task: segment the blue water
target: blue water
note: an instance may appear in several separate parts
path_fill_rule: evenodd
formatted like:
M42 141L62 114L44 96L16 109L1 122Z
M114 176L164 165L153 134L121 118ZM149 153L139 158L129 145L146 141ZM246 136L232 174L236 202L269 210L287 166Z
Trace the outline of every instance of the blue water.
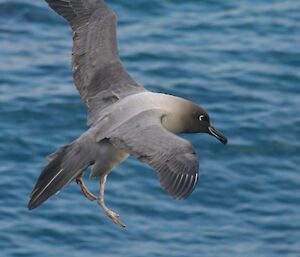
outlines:
M178 1L164 0L108 1L119 16L119 30L120 52L125 65L136 80L148 89L185 97L207 108L216 127L223 131L231 141L227 147L208 135L185 136L193 142L201 162L201 179L194 193L187 201L176 201L161 190L155 173L147 166L131 158L110 174L107 187L107 205L120 214L127 228L122 230L112 223L95 203L88 202L81 194L74 182L35 211L29 212L26 207L30 192L41 170L46 163L45 156L79 136L86 128L86 109L73 85L70 69L71 33L66 23L49 8L44 1L18 0L0 0L0 250L0 256L58 256L62 257L109 256L215 257L300 256L300 69L300 1L290 0L199 1L193 0ZM95 193L98 189L98 180L92 180L87 183Z

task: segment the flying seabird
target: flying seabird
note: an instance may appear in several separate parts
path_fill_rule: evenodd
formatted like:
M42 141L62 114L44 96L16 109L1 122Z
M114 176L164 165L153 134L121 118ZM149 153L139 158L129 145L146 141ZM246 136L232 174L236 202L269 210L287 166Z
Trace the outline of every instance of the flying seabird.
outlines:
M150 92L136 82L128 73L121 63L118 52L116 31L117 21L116 16L110 7L106 5L104 0L45 0L52 9L67 20L73 31L73 45L72 62L74 82L84 102L88 108L88 121L89 129L72 143L64 146L48 157L49 162L40 175L30 197L28 205L29 210L36 208L71 182L75 180L86 197L92 201L96 200L110 218L119 226L126 227L119 219L119 214L112 211L105 205L104 198L105 185L108 174L131 155L151 166L158 174L161 186L165 190L176 199L186 199L193 191L198 181L199 175L199 163L194 149L191 143L176 135L182 133L209 133L226 145L227 138L212 126L208 113L204 109L190 101L177 97L165 94ZM92 194L84 184L83 175L86 169L92 165L91 177L100 177L100 188L98 197Z

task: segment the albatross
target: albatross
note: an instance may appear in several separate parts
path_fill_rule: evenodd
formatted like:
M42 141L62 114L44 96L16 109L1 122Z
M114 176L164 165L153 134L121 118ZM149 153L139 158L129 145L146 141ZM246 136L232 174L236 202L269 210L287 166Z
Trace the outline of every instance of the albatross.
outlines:
M118 215L107 207L104 200L105 185L108 176L111 171L131 155L151 166L157 172L161 187L174 198L179 200L188 198L195 188L199 178L199 162L192 144L177 135L183 133L207 133L215 137L223 143L227 143L226 137L213 127L208 114L203 108L188 100L170 95L159 93L150 92L136 82L122 65L118 52L116 27L117 21L116 15L104 0L45 0L51 8L68 22L73 32L72 68L74 81L82 99L88 108L88 130L75 140L59 149L48 157L48 164L41 173L32 191L28 205L30 210L39 206L50 197L60 191L72 181L76 181L85 197L91 201L97 201L108 217L121 227L125 227ZM85 184L83 178L84 173L91 165L91 177L100 177L100 187L98 197L91 193Z

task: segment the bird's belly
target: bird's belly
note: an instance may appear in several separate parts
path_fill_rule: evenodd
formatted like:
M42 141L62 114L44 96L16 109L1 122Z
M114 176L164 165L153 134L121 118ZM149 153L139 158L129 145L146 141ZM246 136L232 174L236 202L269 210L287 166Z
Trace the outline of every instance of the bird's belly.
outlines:
M112 144L110 144L108 140L103 140L98 143L97 151L95 154L94 152L96 161L92 169L90 176L92 178L96 176L100 176L104 174L107 174L113 169L128 158L129 154L125 152L115 148Z

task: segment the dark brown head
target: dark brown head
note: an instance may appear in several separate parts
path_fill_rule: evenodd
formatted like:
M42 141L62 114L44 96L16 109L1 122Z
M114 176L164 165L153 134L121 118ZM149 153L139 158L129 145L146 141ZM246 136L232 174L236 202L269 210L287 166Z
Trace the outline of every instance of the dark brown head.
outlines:
M212 126L208 113L202 108L198 106L194 106L193 111L192 109L191 117L189 117L189 120L187 129L186 133L207 133L215 137L219 140L224 144L227 144L228 141L226 137L219 131Z

